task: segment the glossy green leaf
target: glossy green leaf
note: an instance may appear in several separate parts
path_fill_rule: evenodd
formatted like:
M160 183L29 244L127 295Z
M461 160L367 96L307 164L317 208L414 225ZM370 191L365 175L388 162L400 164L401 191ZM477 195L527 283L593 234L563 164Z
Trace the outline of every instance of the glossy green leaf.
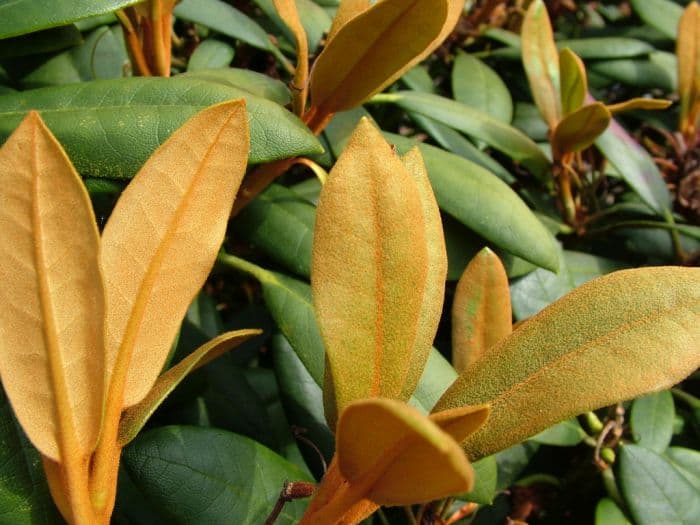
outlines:
M311 293L310 286L306 283L281 274L266 270L249 262L227 254L223 254L218 257L220 262L228 266L244 272L259 280L263 289L263 296L270 313L281 331L289 341L302 362L317 384L323 385L324 369L324 349L311 300Z
M313 301L326 350L327 380L332 382L332 393L326 387L326 415L331 425L346 406L354 401L375 396L406 400L410 395L404 388L414 375L408 365L416 366L421 372L427 358L427 352L422 363L413 363L413 356L423 339L419 323L424 323L424 295L431 278L433 228L423 218L423 199L412 169L406 166L369 120L362 119L329 175L320 195L314 233L311 277Z
M463 52L458 52L452 70L451 80L453 96L456 101L488 114L499 121L510 123L512 119L513 109L513 104L510 93L505 84L494 70L477 58Z
M191 72L206 69L227 68L233 59L235 52L232 46L219 40L212 38L208 38L199 44L188 60L187 70Z
M260 525L274 507L285 480L311 481L307 474L270 450L250 439L218 429L170 426L156 429L141 436L125 449L122 457L124 465L136 487L161 514L174 524L198 523L230 523L233 517L239 525ZM302 500L286 504L277 523L291 525L299 521L306 502Z
M659 31L670 39L675 40L677 33L678 23L682 14L683 9L676 2L669 0L631 0L631 4L635 12L645 23Z
M425 115L486 143L520 162L537 175L543 175L549 168L549 162L544 154L536 144L518 130L494 118L487 114L455 101L436 95L411 91L400 91L376 96L371 101L378 103L393 103L406 110Z
M675 412L673 398L670 391L662 391L636 399L632 404L630 416L630 422L632 434L636 443L661 455L670 444L673 433L673 425Z
M637 39L617 37L604 37L560 40L557 44L560 48L568 47L581 58L585 60L619 59L645 55L655 50L653 46L646 42Z
M34 88L96 80L121 78L125 76L125 68L128 64L128 57L124 43L121 28L116 26L111 28L103 26L90 33L81 44L51 58L22 78L22 85L26 88Z
M58 525L63 523L52 501L42 468L41 459L35 448L30 443L14 418L11 406L3 390L0 388L0 446L0 513L3 522L15 525L33 525L39 523L49 525Z
M661 215L671 207L671 197L665 182L658 168L648 153L618 124L613 120L606 131L597 138L595 143L607 159L618 171L633 190L655 211Z
M475 475L475 485L471 492L460 495L459 499L484 505L491 505L496 495L497 476L498 472L497 465L496 456L489 456L472 463Z
M444 358L440 352L433 348L430 353L421 377L419 382L409 402L424 413L429 413L445 391L458 376L457 372L448 361Z
M554 128L561 119L562 115L559 62L557 49L555 45L550 21L545 4L542 0L535 0L530 5L523 20L521 32L522 58L524 67L529 81L532 97L548 125L550 129Z
M452 361L457 371L461 374L483 357L498 342L512 332L512 318L510 296L506 272L499 258L489 248L484 248L471 261L460 278L455 291L452 310Z
M587 435L575 418L560 422L532 437L531 440L540 444L565 447L574 446L581 442Z
M176 365L160 376L146 396L142 401L124 411L120 422L119 435L119 441L121 445L125 445L134 439L150 417L165 399L185 378L188 374L212 361L252 337L260 334L261 330L240 330L222 334L200 347Z
M299 120L282 107L245 91L202 80L175 77L171 79L157 78L135 78L99 81L33 90L0 97L0 140L4 140L30 108L38 109L49 127L64 146L80 173L100 177L123 178L132 176L158 146L176 129L197 112L212 104L241 97L245 98L250 122L251 142L250 162L259 163L292 156L321 152L320 144Z
M0 3L0 39L67 24L82 19L106 13L110 13L127 6L136 3L140 0L14 0Z
M593 63L587 68L590 71L623 83L642 88L659 88L667 92L676 91L678 83L677 78L677 63L675 55L660 50L649 54L648 59L630 59L608 60Z
M310 271L311 252L316 208L289 188L273 183L235 217L234 228L243 239L262 250L273 259L298 275L308 278Z
M415 409L397 401L381 398L360 400L349 405L340 416L337 433L337 454L340 471L349 482L369 486L369 499L383 505L403 505L429 501L471 489L473 485L473 473L470 465L456 442L433 422Z
M594 103L584 106L564 117L556 126L552 134L551 141L554 159L560 159L566 154L580 151L590 146L610 124L611 116L610 112L605 105L599 102Z
M276 50L265 30L252 19L231 5L221 0L183 0L176 5L173 12L176 17L208 27L222 34L242 41L252 46L266 51L275 52Z
M646 448L635 445L625 445L621 450L619 456L619 476L620 488L632 516L638 525L649 525L663 523L672 523L682 525L693 525L700 522L700 494L665 458Z
M586 283L521 325L449 388L438 403L436 409L467 405L489 404L493 408L487 424L463 444L469 456L477 459L503 449L557 422L589 410L671 386L695 370L700 362L700 355L697 350L700 336L700 269L661 267L619 271ZM666 357L662 360L656 359L660 351Z
M495 176L477 164L429 145L419 144L437 201L441 209L501 248L541 266L555 270L558 266L558 248L552 236L541 224L518 196L505 184ZM339 154L356 121L354 113L338 114L325 130L335 154ZM385 133L384 136L402 152L407 151L417 143L405 137ZM468 199L468 195L479 195L479 199Z
M608 498L603 498L597 503L595 514L595 525L631 525L623 513L614 501Z
M695 487L696 491L700 492L700 451L681 447L670 447L666 450L665 455L672 463L677 470Z
M35 33L11 38L3 39L0 49L0 59L5 59L15 57L23 57L43 53L56 52L74 46L79 45L82 41L82 36L76 25L70 24L49 29Z
M289 90L285 84L281 81L251 70L236 68L219 68L221 69L192 71L180 75L176 78L199 79L246 91L254 95L267 99L280 105L284 106L290 102L291 98Z
M585 66L579 57L572 51L568 48L563 48L559 54L559 59L561 75L561 86L560 84L562 107L563 115L566 116L580 108L584 103L588 90L588 86Z

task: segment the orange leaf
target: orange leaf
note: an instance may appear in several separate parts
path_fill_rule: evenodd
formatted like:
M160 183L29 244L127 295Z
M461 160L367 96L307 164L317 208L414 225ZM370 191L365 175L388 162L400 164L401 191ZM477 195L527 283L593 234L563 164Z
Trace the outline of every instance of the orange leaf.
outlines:
M306 100L308 73L308 63L309 59L308 42L306 32L300 20L295 0L273 0L274 6L281 18L293 34L295 39L297 54L295 73L292 85L294 102L294 111L298 116L303 114Z
M499 258L489 248L484 248L472 259L459 280L455 293L452 311L452 364L458 372L462 373L475 363L493 346L512 332L512 315L508 279L504 268Z
M698 118L700 118L700 7L694 0L685 9L679 23L676 51L678 62L678 87L680 98L680 130L687 137L693 137L697 129Z
M108 363L111 372L110 403L117 403L123 389L123 407L133 406L144 398L160 373L186 310L208 275L222 241L234 197L245 171L249 146L248 124L244 101L233 101L214 106L199 113L174 133L149 159L122 194L104 230L101 257L107 299L106 340Z
M560 94L560 80L559 57L553 37L550 20L543 0L535 0L530 4L523 21L521 33L523 63L528 79L534 101L551 131L562 118L562 106Z
M54 461L71 461L89 455L95 448L101 427L104 385L103 319L104 305L103 287L98 264L99 236L88 193L66 154L36 112L30 112L0 150L0 167L2 182L0 186L0 231L2 235L0 246L0 305L0 372L3 384L20 424L34 445L45 456Z
M341 0L332 22L327 38L328 41L332 40L340 29L349 21L369 8L371 4L369 0Z
M610 112L605 105L599 102L595 102L589 105L584 106L565 117L555 128L550 140L554 159L559 160L567 153L580 151L588 147L603 133L610 123L611 117Z

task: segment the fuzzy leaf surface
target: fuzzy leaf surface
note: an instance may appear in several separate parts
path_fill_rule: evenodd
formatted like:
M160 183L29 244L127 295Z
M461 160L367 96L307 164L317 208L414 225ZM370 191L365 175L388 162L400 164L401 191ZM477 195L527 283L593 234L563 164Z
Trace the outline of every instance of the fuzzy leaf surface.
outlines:
M477 459L517 443L557 422L587 411L646 393L667 388L683 379L700 365L700 268L661 267L619 271L586 283L521 325L465 374L461 375L439 401L435 410L466 405L490 404L492 412L485 426L463 443L470 458Z
M0 371L4 387L20 422L32 443L46 456L58 461L64 454L87 455L95 448L101 425L105 367L102 324L105 300L98 261L99 236L91 204L86 189L62 148L35 112L30 112L0 151L0 230L2 234L0 256L4 262L0 268L0 302L4 305L0 311Z
M124 406L134 405L144 398L160 372L187 308L209 274L224 235L233 200L244 174L249 147L249 135L244 101L232 101L202 111L172 135L151 157L122 194L104 230L102 241L101 261L104 274L107 305L106 330L107 367L119 375L114 381L125 381Z

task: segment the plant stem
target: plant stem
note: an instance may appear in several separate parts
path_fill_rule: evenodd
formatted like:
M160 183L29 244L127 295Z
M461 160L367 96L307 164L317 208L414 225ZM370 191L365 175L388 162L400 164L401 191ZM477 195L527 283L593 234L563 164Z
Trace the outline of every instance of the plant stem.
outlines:
M169 33L170 29L171 14L163 9L163 0L151 0L151 18L150 22L152 26L152 45L157 76L170 77L170 45L171 45Z
M122 27L125 39L127 50L136 76L153 76L143 52L142 45L135 28L132 22L124 10L118 10L116 15Z

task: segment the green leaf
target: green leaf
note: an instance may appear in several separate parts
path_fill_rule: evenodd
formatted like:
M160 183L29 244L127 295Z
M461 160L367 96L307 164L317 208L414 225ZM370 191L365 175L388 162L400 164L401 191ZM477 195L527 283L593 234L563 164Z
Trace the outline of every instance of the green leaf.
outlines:
M667 458L684 477L695 487L696 491L700 492L700 451L681 447L669 447L665 453Z
M74 83L92 80L111 79L124 77L124 67L128 62L128 57L124 42L121 28L116 26L111 28L103 26L89 33L83 43L69 50L54 56L22 78L21 82L25 88L33 88Z
M3 522L15 525L54 524L58 525L63 523L51 499L39 455L27 439L13 415L12 409L4 391L0 388L0 457L0 513Z
M595 514L595 525L631 525L623 513L614 501L608 498L603 498L597 503Z
M700 328L700 269L662 267L619 271L586 283L521 325L449 388L438 403L436 410L459 406L489 404L493 408L487 424L462 444L469 456L477 459L507 447L562 420L584 412L670 386L683 379L698 367ZM661 352L664 360L657 359Z
M567 153L575 153L588 147L603 133L610 123L612 115L605 105L599 102L594 103L584 106L570 113L557 124L552 134L551 141L554 159L560 159Z
M649 54L648 59L630 59L608 60L594 63L589 66L589 71L599 74L620 82L641 88L659 88L667 92L676 91L678 86L677 63L675 55L667 52L656 51Z
M391 93L378 95L373 98L371 102L380 103L393 103L406 110L427 116L484 142L520 162L536 175L543 175L549 168L549 162L544 154L534 142L515 128L496 119L487 114L455 101L437 95L412 91L400 91Z
M657 166L649 155L616 121L612 120L607 130L596 139L595 143L607 159L620 173L629 186L656 212L661 215L671 207L671 197L665 182Z
M98 81L33 90L0 97L0 140L4 140L31 108L38 109L48 126L64 146L76 167L83 174L101 177L126 178L132 177L153 151L176 129L197 112L213 104L241 97L245 98L250 122L251 144L250 163L259 163L299 155L322 152L319 142L298 119L278 105L241 90L202 80L175 77L171 79L157 78L134 78Z
M0 3L0 39L67 24L82 19L106 13L110 13L127 6L136 3L140 0L15 0Z
M316 473L323 474L323 467L320 463L318 451L307 444L312 442L322 454L326 462L330 462L335 448L335 438L326 424L323 408L323 394L321 388L310 375L289 343L282 334L273 336L271 343L273 363L281 394L281 400L290 423L303 430L304 441L299 440L299 446L302 451L307 462Z
M496 72L476 57L462 52L458 52L453 66L451 79L454 99L461 103L488 114L492 117L505 123L511 123L513 112L513 103L508 89Z
M562 115L559 62L558 53L554 41L551 24L545 4L542 0L536 0L530 4L524 18L521 33L522 59L533 99L549 128L553 129L561 119Z
M532 437L531 440L540 444L563 447L574 446L581 442L585 438L586 434L576 419L570 419L561 422L547 429Z
M488 456L472 463L475 476L475 485L472 491L459 496L459 499L463 499L467 501L477 503L483 505L491 505L496 494L498 468L496 456Z
M670 39L675 40L677 34L678 24L683 11L683 8L676 3L670 0L631 0L632 6L635 12L645 23L659 31Z
M584 103L588 90L586 71L583 63L579 57L572 51L568 48L564 48L559 54L559 58L561 75L561 98L563 115L566 116L582 107Z
M280 105L284 106L290 102L291 98L289 90L285 84L281 81L251 70L236 68L219 68L221 69L192 71L177 76L178 79L186 78L203 80L246 91L254 95L267 99Z
M271 52L278 52L268 36L265 30L249 17L234 7L220 0L183 0L175 6L173 13L176 17L200 24L232 38L240 40L256 48Z
M188 374L210 362L250 338L261 333L261 330L241 330L222 334L200 347L180 362L159 377L144 399L136 405L131 406L122 413L119 429L119 441L122 446L132 441L158 407L164 400L185 378Z
M49 29L32 34L15 37L2 40L2 47L0 47L0 59L29 56L44 53L54 52L80 44L82 41L82 35L74 24Z
M242 436L211 428L169 426L156 429L141 436L125 449L122 457L124 465L135 485L154 507L173 524L204 523L230 523L233 517L239 525L259 525L273 509L285 480L298 480L311 481L307 474L260 444ZM306 502L297 500L286 504L277 523L292 525L301 517Z
M520 198L501 180L477 164L429 145L419 144L437 201L442 210L499 247L513 254L543 267L556 270L558 266L558 248L554 239ZM336 155L341 151L349 132L355 124L357 112L338 114L325 130ZM416 141L397 135L384 133L385 137L403 153L416 145ZM478 199L467 198L474 195L479 195Z
M619 459L619 474L620 488L634 520L640 525L656 525L660 523L671 523L683 525L694 525L700 522L700 494L665 458L646 448L635 445L626 445L621 448Z
M228 67L234 57L235 52L232 46L222 41L212 38L208 38L199 44L190 57L187 66L187 71L199 71L207 69L215 69Z
M450 363L444 358L440 352L433 348L430 353L421 377L409 403L425 413L429 413L445 391L457 377L457 373Z
M249 262L227 254L220 254L218 261L230 267L242 271L254 277L260 282L263 289L263 296L270 313L281 331L289 341L305 367L318 385L323 385L325 358L324 349L311 300L311 290L308 284L284 275L266 270Z
M308 278L310 271L311 252L316 209L313 205L289 188L276 184L272 184L237 215L234 222L235 231L245 240L260 249L273 259L298 275Z
M662 391L639 398L634 401L631 408L630 421L631 429L636 443L661 455L670 444L673 433L673 425L675 410L673 399L670 391Z
M599 38L587 37L589 38L561 40L557 42L557 46L561 49L567 47L582 59L587 60L616 59L627 58L644 55L656 50L653 46L643 41L631 38L613 37L597 37Z

